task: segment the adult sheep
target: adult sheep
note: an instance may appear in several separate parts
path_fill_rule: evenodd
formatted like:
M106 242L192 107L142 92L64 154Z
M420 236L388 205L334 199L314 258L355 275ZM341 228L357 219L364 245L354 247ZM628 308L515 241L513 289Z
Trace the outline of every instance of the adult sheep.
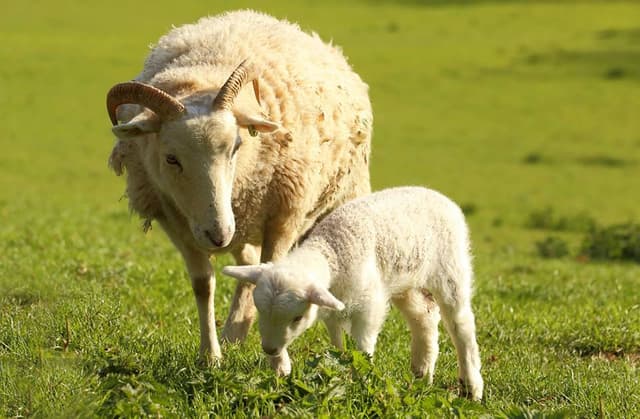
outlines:
M367 86L350 67L339 48L323 42L317 35L304 33L298 26L254 11L236 11L202 19L195 23L172 29L152 49L135 81L115 85L107 94L107 108L117 140L109 161L117 175L127 172L126 192L132 210L145 219L145 228L156 219L184 258L197 304L200 326L200 357L209 361L222 356L215 329L214 306L215 279L210 260L212 254L230 252L239 264L252 264L279 259L321 217L344 202L370 191L368 164L370 149L372 115ZM236 289L222 338L239 342L245 338L255 316L251 287L241 283Z

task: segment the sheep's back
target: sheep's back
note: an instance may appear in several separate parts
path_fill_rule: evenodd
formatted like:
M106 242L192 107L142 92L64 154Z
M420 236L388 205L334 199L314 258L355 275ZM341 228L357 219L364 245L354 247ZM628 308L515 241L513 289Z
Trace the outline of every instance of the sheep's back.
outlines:
M247 10L227 13L201 19L197 22L175 28L162 37L146 59L144 70L136 79L143 81L149 81L155 78L171 77L204 78L208 84L220 85L239 63L248 58L254 76L258 76L261 83L262 101L271 118L281 123L299 138L310 139L312 143L336 140L349 140L356 143L368 143L371 131L372 116L368 93L368 87L351 68L339 48L323 42L317 35L303 32L299 26L261 13Z
M296 212L303 213L306 220L299 227L301 233L317 218L350 199L370 191L368 166L373 118L368 93L368 87L352 69L339 48L323 42L317 35L303 32L299 26L261 13L246 10L227 13L201 19L196 23L177 27L161 38L146 60L144 70L136 79L158 85L183 84L187 85L220 86L239 63L248 58L251 75L259 79L262 106L269 118L281 124L289 134L285 146L278 146L279 157L268 157L273 151L272 141L264 141L263 159L278 165L274 174L280 178L271 184L278 185L275 199L282 203L281 213ZM283 132L273 134L273 140L282 145Z

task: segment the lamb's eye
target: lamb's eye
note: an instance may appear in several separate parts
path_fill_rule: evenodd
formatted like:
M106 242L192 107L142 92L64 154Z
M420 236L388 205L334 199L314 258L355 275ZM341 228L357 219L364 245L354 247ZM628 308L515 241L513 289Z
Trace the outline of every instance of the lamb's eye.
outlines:
M233 157L238 150L242 143L242 140L240 136L237 136L231 154Z
M179 161L176 157L175 155L169 154L167 155L166 156L166 162L171 165L175 165L178 166L182 171L182 167Z
M301 321L303 317L304 316L295 316L297 317L293 318L292 323L297 323Z

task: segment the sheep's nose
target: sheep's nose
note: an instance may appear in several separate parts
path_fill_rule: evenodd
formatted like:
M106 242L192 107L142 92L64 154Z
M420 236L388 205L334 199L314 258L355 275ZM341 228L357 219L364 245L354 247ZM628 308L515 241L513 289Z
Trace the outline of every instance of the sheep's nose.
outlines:
M205 232L204 233L209 240L213 245L217 247L221 247L223 243L223 240L215 237L215 235L209 230L205 230Z
M273 348L263 345L262 347L264 352L268 355L276 355L278 352L279 351L275 348Z

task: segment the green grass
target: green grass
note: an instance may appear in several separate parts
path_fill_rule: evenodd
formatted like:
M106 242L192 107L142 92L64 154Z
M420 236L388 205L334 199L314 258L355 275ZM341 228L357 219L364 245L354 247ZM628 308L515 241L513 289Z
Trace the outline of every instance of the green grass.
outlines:
M55 2L8 2L0 15L0 180L0 417L172 416L357 416L640 417L640 264L592 262L576 256L586 233L582 228L560 230L557 218L530 229L530 216L535 211L569 217L583 213L601 226L640 221L636 196L640 186L640 4L632 2L443 1L277 2L154 2L154 9L130 2L94 3L66 0ZM203 368L197 364L197 313L181 259L158 228L143 236L138 219L128 215L122 182L106 168L112 141L103 98L111 84L132 78L140 69L148 46L171 27L227 7L254 7L293 20L342 46L355 68L370 85L375 117L372 176L375 189L402 184L424 184L442 191L467 208L474 244L476 275L475 307L486 389L485 401L476 404L456 397L455 354L444 333L433 387L410 377L407 332L399 314L393 310L382 334L373 366L351 347L343 355L332 350L321 325L311 330L291 347L295 371L289 379L276 379L263 358L255 328L245 344L223 347L225 357L219 368ZM551 235L566 242L570 253L562 258L541 259L535 245ZM219 322L227 314L234 281L219 275L216 301ZM215 263L218 270L231 260L224 256Z

